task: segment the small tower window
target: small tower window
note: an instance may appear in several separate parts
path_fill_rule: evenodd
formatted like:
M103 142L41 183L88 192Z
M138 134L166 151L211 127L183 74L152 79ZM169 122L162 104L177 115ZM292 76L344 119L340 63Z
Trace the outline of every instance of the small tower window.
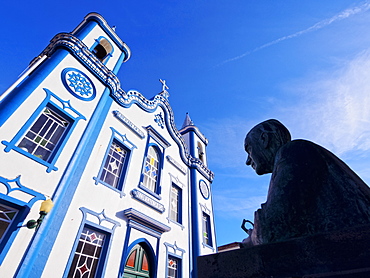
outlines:
M111 53L113 49L112 46L106 39L102 38L98 43L93 49L92 52L99 60L103 62L107 56L107 55Z
M204 164L204 153L203 148L200 142L198 142L198 147L197 145L198 153L198 157Z

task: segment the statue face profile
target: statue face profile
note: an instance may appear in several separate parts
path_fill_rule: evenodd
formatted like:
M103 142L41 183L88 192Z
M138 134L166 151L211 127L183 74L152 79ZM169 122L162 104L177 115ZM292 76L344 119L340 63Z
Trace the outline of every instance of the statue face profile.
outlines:
M247 135L245 139L244 148L248 155L246 165L251 166L255 171L259 175L267 174L272 172L273 165L270 151L268 141L269 143L269 135L256 129L252 129Z
M251 166L259 176L268 173L272 173L276 154L280 147L292 140L289 132L285 126L278 121L274 119L270 119L259 124L252 128L247 135L244 142L244 146L245 150L248 154L246 164Z

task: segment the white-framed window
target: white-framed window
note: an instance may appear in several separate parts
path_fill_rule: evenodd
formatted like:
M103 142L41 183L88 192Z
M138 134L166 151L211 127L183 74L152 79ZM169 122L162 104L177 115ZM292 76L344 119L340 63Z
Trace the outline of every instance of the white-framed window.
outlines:
M167 278L180 278L180 271L181 259L178 258L170 255L168 256L167 265L167 274L168 272Z
M207 213L203 212L202 213L202 229L203 239L203 243L209 246L212 246L212 241L211 228L210 217Z
M44 109L37 119L30 128L20 142L17 147L45 161L49 161L58 144L65 133L70 124L70 121L50 107L45 107Z
M181 224L182 222L181 211L182 191L179 187L174 184L171 185L170 205L170 220Z
M203 148L201 143L199 142L198 141L197 147L198 153L198 157L203 163L205 162L204 157L205 156Z
M143 186L150 190L151 191L156 192L156 187L158 178L159 164L159 155L157 151L153 146L149 146L147 155L145 160L145 164L143 172L144 176L143 181Z

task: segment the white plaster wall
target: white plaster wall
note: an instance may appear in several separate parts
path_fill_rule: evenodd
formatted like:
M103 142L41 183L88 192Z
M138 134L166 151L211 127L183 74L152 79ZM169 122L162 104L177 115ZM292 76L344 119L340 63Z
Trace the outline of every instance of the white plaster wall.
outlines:
M45 98L46 94L43 88L47 88L62 99L70 101L72 107L76 109L87 118L84 120L79 120L72 134L61 153L55 165L59 170L48 173L45 166L13 150L7 153L4 150L5 146L1 144L0 155L0 176L11 179L21 175L20 181L22 185L41 193L48 197L52 195L81 137L100 97L105 87L89 72L79 63L75 59L68 55L55 69L35 90L0 129L0 141L4 140L10 142L16 134L31 116L32 114ZM60 78L61 72L66 67L74 67L81 70L88 75L96 87L97 95L95 99L89 102L82 101L76 98L66 90ZM9 275L14 272L21 259L26 248L32 237L34 230L29 230L23 226L16 237L3 263L4 267L0 269L0 273L6 271L0 276ZM36 202L32 208L24 223L31 219L37 219L39 215L40 202Z
M188 205L189 201L188 190L188 176L180 171L165 159L161 177L162 199L158 200L146 193L144 193L164 205L166 211L162 214L146 205L131 197L130 193L132 189L138 189L143 162L144 153L147 142L147 137L142 139L135 134L128 127L113 116L112 111L117 110L131 121L146 134L145 126L152 125L172 145L165 150L165 155L169 155L186 169L186 165L181 160L177 144L172 138L166 129L162 129L154 121L154 116L163 110L159 108L153 113L147 113L136 105L126 108L121 107L117 103L113 103L95 145L90 158L68 211L42 277L48 277L52 273L63 273L64 269L69 257L82 220L82 214L78 208L85 207L98 213L104 210L107 216L119 222L121 226L116 228L109 256L106 277L114 277L119 268L127 227L123 211L128 208L133 208L166 225L171 227L171 231L164 233L161 239L158 270L158 277L164 277L167 262L165 242L176 245L185 250L183 261L183 269L188 269L188 264L190 252L188 249L189 243ZM111 126L123 135L138 148L133 150L124 186L125 195L121 198L119 193L101 184L96 184L92 177L97 177L112 135ZM171 182L175 179L183 189L183 229L177 224L168 221L169 202ZM130 238L130 243L139 238L147 238L151 243L154 250L156 250L156 241L150 236L132 228Z

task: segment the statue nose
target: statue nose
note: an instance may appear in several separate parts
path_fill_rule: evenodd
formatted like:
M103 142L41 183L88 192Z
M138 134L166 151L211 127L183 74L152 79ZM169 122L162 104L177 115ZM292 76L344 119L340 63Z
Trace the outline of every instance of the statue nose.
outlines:
M251 159L249 155L248 155L246 163L246 165L251 165Z

